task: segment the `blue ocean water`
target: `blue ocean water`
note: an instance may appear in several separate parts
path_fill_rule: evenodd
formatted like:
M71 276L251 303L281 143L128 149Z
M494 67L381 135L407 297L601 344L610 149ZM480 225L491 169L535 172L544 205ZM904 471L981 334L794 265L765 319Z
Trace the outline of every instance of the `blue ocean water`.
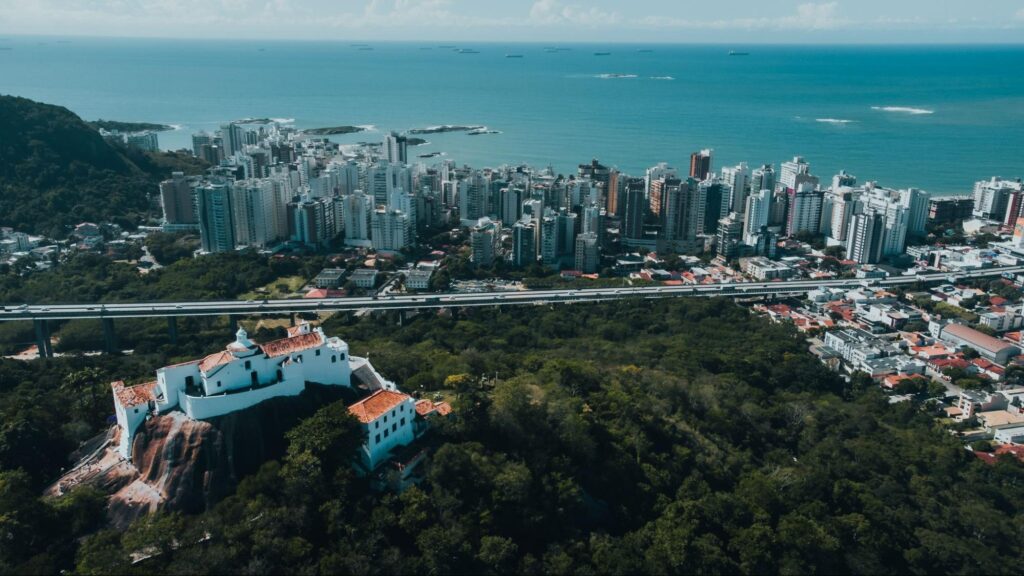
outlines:
M458 133L429 135L430 145L415 148L415 153L444 152L447 158L480 167L523 162L567 172L593 158L635 174L662 160L686 169L690 151L713 147L716 167L740 162L775 164L802 154L825 181L840 168L889 186L916 186L934 193L964 193L977 178L1024 176L1024 46L869 47L853 46L561 45L565 50L551 51L541 44L459 44L478 53L461 53L434 43L371 43L367 49L344 42L303 42L46 38L12 37L0 39L0 92L63 105L84 117L177 124L181 129L159 135L164 148L189 147L191 133L243 117L290 118L297 126L374 125L373 131L337 138L343 142L381 139L385 131L445 124L484 125L501 133L475 136ZM749 52L748 56L728 56L729 49Z

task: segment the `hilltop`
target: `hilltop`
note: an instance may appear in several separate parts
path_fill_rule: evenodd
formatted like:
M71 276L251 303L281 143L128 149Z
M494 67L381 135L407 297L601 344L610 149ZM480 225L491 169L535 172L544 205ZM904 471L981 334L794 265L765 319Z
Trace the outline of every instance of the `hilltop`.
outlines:
M60 237L65 234L65 226L84 221L113 221L132 228L152 215L148 195L154 192L160 180L177 168L192 172L201 169L201 164L181 154L173 153L151 154L114 145L105 140L94 127L64 107L40 103L24 98L0 95L0 134L4 135L0 145L0 225L13 227L21 231Z

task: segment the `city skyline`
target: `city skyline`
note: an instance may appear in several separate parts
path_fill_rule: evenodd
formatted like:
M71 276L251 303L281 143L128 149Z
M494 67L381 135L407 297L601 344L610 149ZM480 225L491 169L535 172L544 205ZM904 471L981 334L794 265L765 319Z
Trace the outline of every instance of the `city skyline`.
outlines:
M0 34L75 36L247 39L281 40L464 41L522 42L693 43L811 43L815 44L886 43L1019 43L1024 25L1024 4L1014 0L992 0L983 9L963 3L910 1L896 4L874 0L854 2L836 0L820 2L776 1L755 3L743 0L684 6L660 0L641 0L626 7L610 0L582 3L558 0L524 0L493 5L456 0L382 0L331 2L320 0L221 0L213 3L190 0L136 0L129 2L110 0L42 0L27 6L0 7Z

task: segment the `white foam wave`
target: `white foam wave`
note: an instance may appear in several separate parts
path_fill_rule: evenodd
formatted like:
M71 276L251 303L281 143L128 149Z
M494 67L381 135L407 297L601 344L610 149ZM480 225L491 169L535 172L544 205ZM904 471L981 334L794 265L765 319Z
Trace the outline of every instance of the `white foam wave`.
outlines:
M595 75L596 78L605 79L632 79L639 77L635 74L630 74L608 73L601 74Z
M853 120L846 119L828 118L818 118L814 121L821 123L825 123L843 125L853 123L857 121Z
M675 78L671 76L653 76L649 79L656 80L675 80Z
M357 125L356 127L368 132L371 131L376 131L377 129L376 125L371 124L367 124L365 125Z
M179 131L184 129L184 125L180 124L169 124L169 125L173 131Z
M913 115L925 115L934 114L934 110L910 107L892 106L871 106L872 110L896 113L901 113Z
M274 122L280 124L293 124L295 123L295 119L293 118L269 118Z

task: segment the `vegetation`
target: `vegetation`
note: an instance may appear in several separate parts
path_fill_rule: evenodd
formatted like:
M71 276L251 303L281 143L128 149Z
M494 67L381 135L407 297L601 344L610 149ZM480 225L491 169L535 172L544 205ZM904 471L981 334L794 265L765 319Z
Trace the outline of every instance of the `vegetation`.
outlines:
M329 406L291 433L288 455L244 480L235 494L201 515L160 514L141 520L126 531L101 530L101 500L89 492L56 502L36 499L41 485L57 471L59 456L74 444L68 422L81 422L78 437L99 427L110 410L107 398L93 407L81 391L112 376L150 373L141 358L53 360L29 366L0 362L0 532L0 572L73 569L80 573L431 573L738 573L865 573L1010 572L1021 560L1021 490L1024 468L1010 457L985 466L911 403L892 404L868 379L842 380L816 362L792 327L773 325L724 300L674 300L421 314L399 325L386 319L331 318L325 329L348 340L354 354L372 353L374 365L409 391L443 390L454 399L457 417L433 434L434 450L420 485L399 495L374 493L345 464L358 434L340 405ZM94 362L98 375L80 374Z
M131 229L155 215L149 197L156 192L159 181L176 169L196 174L203 167L202 163L186 155L173 153L154 154L110 144L91 126L63 107L42 104L23 98L0 95L0 201L0 225L13 227L17 230L60 238L67 234L67 226L84 221L111 221Z

